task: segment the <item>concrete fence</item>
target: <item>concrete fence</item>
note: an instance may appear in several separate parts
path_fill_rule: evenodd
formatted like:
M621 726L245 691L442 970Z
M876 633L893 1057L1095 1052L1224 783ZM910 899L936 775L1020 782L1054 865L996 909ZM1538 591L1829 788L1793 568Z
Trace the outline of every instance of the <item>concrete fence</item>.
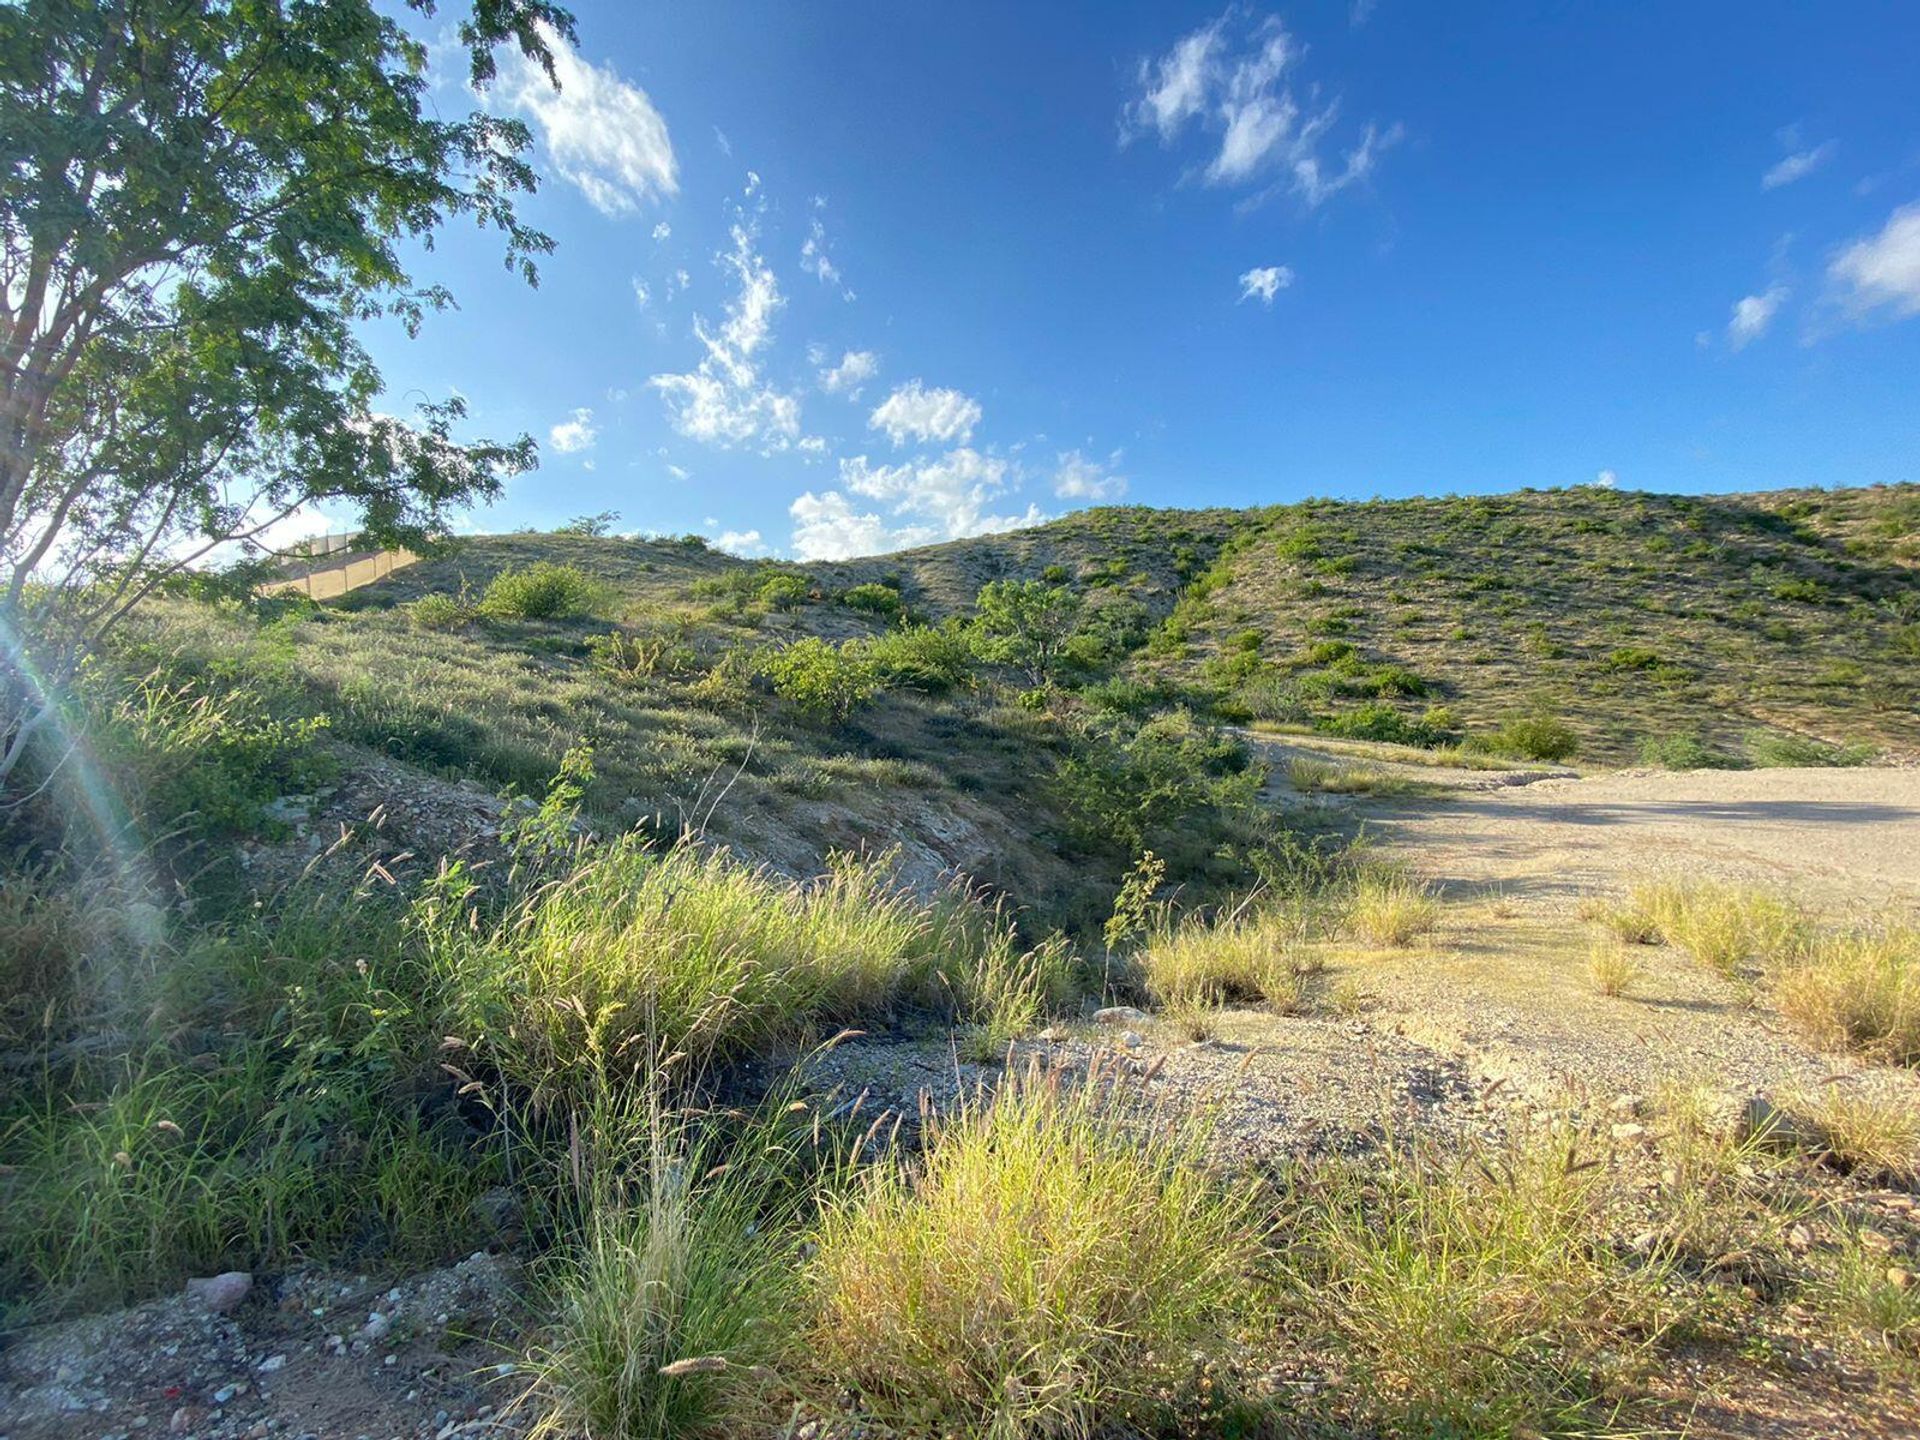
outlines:
M337 566L312 572L297 578L265 584L259 587L261 594L302 593L315 600L334 599L381 579L416 562L421 557L406 549L386 550Z

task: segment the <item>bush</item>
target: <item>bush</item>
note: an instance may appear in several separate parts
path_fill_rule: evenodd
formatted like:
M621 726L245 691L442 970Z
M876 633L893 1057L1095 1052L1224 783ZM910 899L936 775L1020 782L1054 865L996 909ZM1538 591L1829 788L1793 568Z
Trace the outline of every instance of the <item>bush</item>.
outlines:
M1471 737L1469 745L1483 752L1515 759L1551 762L1560 762L1572 758L1579 749L1578 736L1566 723L1551 715L1536 715L1511 718L1497 730L1487 735Z
M1862 744L1831 744L1807 737L1780 732L1752 731L1746 738L1746 752L1752 764L1761 768L1804 768L1855 767L1869 764L1876 756L1873 747Z
M877 635L866 647L865 655L879 675L892 685L936 695L973 684L974 655L967 636L951 625L936 627L909 625Z
M1672 770L1731 769L1742 768L1739 758L1712 746L1697 736L1680 735L1664 737L1647 737L1640 745L1641 764Z
M1155 1433L1170 1388L1195 1386L1194 1357L1220 1353L1224 1333L1249 1299L1246 1279L1257 1245L1248 1185L1227 1190L1203 1165L1192 1129L1131 1134L1116 1128L1097 1082L1071 1086L1031 1071L941 1126L917 1174L896 1159L880 1165L823 1215L810 1275L816 1302L806 1348L829 1383L853 1388L863 1416L892 1433L1042 1436L1092 1433L1096 1425Z
M1314 727L1322 733L1342 737L1418 746L1432 746L1446 742L1445 733L1407 715L1385 703L1369 702L1349 711L1322 718Z
M604 587L575 566L539 561L524 569L510 567L501 571L487 586L480 604L480 612L492 617L548 620L569 618L587 613L601 599Z
M897 589L881 584L869 582L853 586L840 595L840 602L850 608L884 616L891 618L900 615L903 607L901 598Z
M412 623L423 629L444 631L454 629L467 623L472 617L471 609L456 597L442 593L430 593L411 603L407 608L408 617Z
M1102 723L1073 738L1071 751L1056 770L1053 789L1078 839L1092 849L1131 857L1147 847L1166 853L1169 847L1212 850L1206 833L1228 814L1251 806L1262 778L1249 767L1249 751L1240 740L1200 726L1186 711L1173 711L1138 726L1118 720ZM1170 832L1177 830L1188 844L1182 847Z
M806 601L809 595L809 584L804 576L784 572L770 575L759 584L757 598L772 609L789 610L797 607Z
M880 677L867 648L851 642L837 646L812 635L773 653L763 663L777 695L793 703L811 718L841 723L882 688Z

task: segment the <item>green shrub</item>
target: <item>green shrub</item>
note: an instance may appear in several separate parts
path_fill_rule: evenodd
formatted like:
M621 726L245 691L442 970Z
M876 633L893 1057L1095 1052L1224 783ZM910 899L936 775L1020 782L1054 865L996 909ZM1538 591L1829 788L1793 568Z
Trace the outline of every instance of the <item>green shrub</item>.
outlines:
M908 625L882 633L867 644L865 655L879 675L890 685L936 694L971 686L974 676L974 654L969 638L957 627L950 624L937 627Z
M1816 767L1855 767L1869 764L1876 756L1873 747L1862 744L1831 744L1808 737L1773 731L1752 731L1747 735L1745 743L1748 757L1759 768Z
M422 629L442 631L454 629L469 622L472 615L471 608L454 596L443 593L430 593L411 603L407 608L408 619Z
M601 600L604 587L575 566L540 560L523 569L512 567L502 570L487 586L479 606L481 613L494 617L526 619L563 619L585 614Z
M881 584L869 582L853 586L839 595L840 602L850 608L888 617L898 616L902 610L902 600L897 589Z
M1579 749L1579 737L1565 722L1552 715L1518 716L1507 721L1497 731L1469 738L1471 748L1487 753L1516 759L1557 762L1572 758Z
M809 584L804 576L782 572L768 576L758 587L757 598L772 609L790 610L804 603L809 595Z
M1424 722L1408 716L1391 705L1381 702L1368 702L1348 711L1321 718L1315 725L1316 730L1335 736L1418 746L1430 746L1444 743L1448 737Z
M765 671L772 680L775 693L814 718L840 724L881 689L881 678L867 648L851 641L838 646L811 635L769 655L764 662Z
M1056 771L1053 788L1077 839L1092 851L1130 856L1150 847L1163 853L1212 849L1205 839L1232 815L1250 807L1260 785L1261 775L1249 767L1250 755L1243 742L1198 724L1186 711L1174 711L1137 726L1114 719L1073 738L1071 749Z
M1730 769L1742 768L1740 758L1709 744L1698 736L1677 735L1661 737L1647 737L1640 745L1641 764L1672 770Z

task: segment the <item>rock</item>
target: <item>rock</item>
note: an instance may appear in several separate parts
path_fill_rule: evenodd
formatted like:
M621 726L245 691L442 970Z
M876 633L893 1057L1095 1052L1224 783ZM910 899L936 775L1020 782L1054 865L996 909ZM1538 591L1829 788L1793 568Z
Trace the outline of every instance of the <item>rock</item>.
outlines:
M1126 1030L1121 1037L1121 1044L1129 1049L1139 1049L1145 1045L1144 1037L1134 1030Z
M1913 1286L1915 1279L1914 1275L1906 1269L1899 1267L1892 1267L1887 1270L1886 1277L1888 1284L1897 1290L1907 1290Z
M1096 1024L1111 1026L1122 1025L1128 1026L1149 1020L1147 1014L1133 1006L1113 1006L1097 1010L1092 1018Z
M249 1272L231 1271L210 1277L189 1279L186 1283L185 1294L212 1313L221 1314L232 1311L246 1299L252 1287L253 1277Z
M368 1320L361 1330L362 1337L371 1342L377 1342L385 1338L391 1329L392 1321L388 1315L377 1311L369 1314Z
M1615 1123L1611 1126L1611 1137L1618 1141L1637 1139L1645 1134L1645 1127L1637 1123L1629 1122Z
M1794 1116L1776 1106L1765 1096L1754 1095L1747 1100L1736 1122L1735 1133L1738 1143L1755 1143L1772 1150L1791 1151L1817 1146L1818 1137L1809 1133L1805 1125Z
M287 1362L287 1356L283 1353L277 1353L259 1362L256 1368L260 1373L272 1373L284 1368Z

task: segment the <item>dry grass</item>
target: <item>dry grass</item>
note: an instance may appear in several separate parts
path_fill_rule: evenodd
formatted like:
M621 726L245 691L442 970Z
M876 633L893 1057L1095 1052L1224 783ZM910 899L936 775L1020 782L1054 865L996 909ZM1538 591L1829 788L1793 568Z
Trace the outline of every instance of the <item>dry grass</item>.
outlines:
M1838 1082L1820 1087L1817 1091L1783 1097L1782 1106L1794 1132L1822 1151L1837 1167L1870 1179L1887 1179L1906 1186L1920 1180L1920 1112L1907 1098L1890 1096Z
M1794 901L1761 889L1701 882L1665 882L1636 887L1632 903L1643 910L1666 940L1690 954L1695 960L1723 974L1732 975L1747 967L1771 964L1791 958L1806 944L1813 930L1808 916Z
M1920 1064L1920 930L1889 923L1870 930L1822 936L1806 946L1802 955L1779 971L1773 981L1773 998L1786 1019L1817 1045L1899 1064Z
M1154 937L1137 958L1147 989L1158 1005L1179 1009L1220 1005L1232 1001L1263 1001L1281 1013L1296 1013L1305 1001L1305 978L1320 968L1320 956L1304 948L1299 916L1287 910L1271 909L1219 924L1189 919Z
M1355 885L1347 907L1346 926L1354 936L1371 946L1390 948L1406 947L1432 932L1438 926L1441 903L1433 888L1397 871L1375 871L1362 875Z
M919 1167L890 1159L824 1213L810 1274L816 1306L805 1347L831 1385L853 1387L866 1420L908 1433L1022 1436L1086 1434L1096 1422L1118 1424L1156 1408L1156 1391L1190 1373L1191 1356L1212 1350L1241 1305L1257 1242L1248 1188L1228 1189L1200 1162L1197 1134L1180 1126L1157 1128L1151 1138L1122 1132L1105 1115L1104 1091L1094 1082L1063 1087L1058 1076L1030 1071L990 1102L979 1101L942 1127Z
M1641 966L1619 940L1609 935L1595 938L1590 946L1588 958L1588 976L1594 992L1604 996L1621 997L1628 994L1640 976Z

